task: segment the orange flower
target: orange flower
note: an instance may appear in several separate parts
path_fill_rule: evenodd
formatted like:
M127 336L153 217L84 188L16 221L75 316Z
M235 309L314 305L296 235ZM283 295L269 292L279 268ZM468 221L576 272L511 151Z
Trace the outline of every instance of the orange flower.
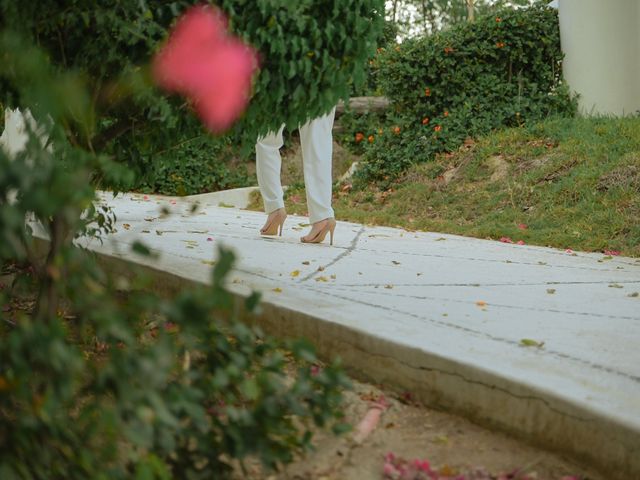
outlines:
M445 47L444 49L444 53L447 54L451 53L455 50L451 47Z
M439 125L438 125L434 127L434 131L438 132L441 131L442 127Z
M428 117L424 117L422 120L422 124L425 125L427 125L429 123L430 119Z
M381 135L384 133L383 129L381 128L379 129L378 130L378 134Z
M447 117L449 116L449 112L445 110L443 115L445 116L443 117Z
M372 135L371 134L368 138L368 142L371 143L373 143L375 139L376 138Z
M497 42L496 45L497 48L502 48L506 46L507 45L503 42Z
M425 96L427 96L427 97L431 96L431 91L429 87L425 88Z
M495 20L498 24L499 23L502 21L501 17L496 17Z
M393 132L397 135L399 134L401 130L399 126L396 126L393 128Z
M358 143L362 142L363 141L365 137L363 133L359 132L355 134L355 142Z

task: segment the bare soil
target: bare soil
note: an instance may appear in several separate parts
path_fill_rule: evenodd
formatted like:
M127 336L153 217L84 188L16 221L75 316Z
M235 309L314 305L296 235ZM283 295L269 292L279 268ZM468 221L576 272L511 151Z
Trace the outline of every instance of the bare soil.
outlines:
M344 412L348 423L354 425L354 431L340 437L324 432L318 432L315 441L315 450L275 474L262 473L258 465L249 466L248 478L245 474L237 478L277 480L383 480L384 456L390 452L408 460L426 460L442 473L447 472L451 479L472 469L483 467L492 474L492 478L518 471L517 475L502 478L549 480L559 480L566 476L584 480L606 480L595 471L558 455L529 445L501 433L488 430L460 417L434 410L411 401L407 394L399 396L367 383L355 382L353 390L346 393ZM389 403L388 409L383 413L377 426L361 443L354 441L357 426L371 407L372 401L382 397Z

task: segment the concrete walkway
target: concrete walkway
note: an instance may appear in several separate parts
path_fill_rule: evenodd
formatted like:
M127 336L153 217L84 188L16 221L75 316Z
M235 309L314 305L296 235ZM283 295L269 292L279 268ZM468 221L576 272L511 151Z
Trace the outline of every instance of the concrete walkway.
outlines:
M129 248L136 239L144 242L162 256L152 265L182 282L207 282L218 243L234 249L240 259L228 285L233 292L244 295L255 289L265 293L261 323L266 331L278 335L305 336L313 341L325 358L340 356L351 371L434 405L463 414L490 427L503 429L554 450L562 451L607 471L607 478L640 478L640 260L517 245L432 233L415 233L393 228L369 227L339 221L335 245L302 245L298 238L308 230L306 218L289 216L283 238L265 239L257 234L265 219L262 213L217 206L228 197L217 195L184 198L104 194L103 199L114 208L118 218L117 231L102 244L94 241L88 246L109 258L120 257L143 264L149 260L131 255ZM188 212L196 200L201 207L194 215ZM237 206L243 202L235 192L232 198ZM172 213L162 217L161 207L167 207Z

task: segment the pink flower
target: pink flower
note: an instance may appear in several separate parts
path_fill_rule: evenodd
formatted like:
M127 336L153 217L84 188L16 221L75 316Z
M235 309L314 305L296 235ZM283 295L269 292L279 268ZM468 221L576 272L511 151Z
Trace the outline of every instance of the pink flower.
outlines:
M518 224L518 228L521 230L527 230L528 228L529 227L525 224L522 223Z
M397 473L398 473L396 469L392 464L388 463L386 463L383 468L383 471L384 475L388 476L392 476Z
M621 255L621 253L620 251L612 250L604 250L604 254L606 255L613 256L617 256Z
M514 243L512 239L509 237L501 237L499 241L503 243L507 243L512 244Z
M571 249L569 248L565 250L565 253L569 254L573 254L575 252Z
M525 245L525 242L523 240L519 240L517 243L517 245Z
M395 454L391 452L388 452L385 456L384 458L385 462L394 462L396 458Z
M145 200L149 200L149 196L148 195L144 195L143 198Z
M312 376L317 376L320 372L320 367L316 365L312 365L310 369L310 372Z
M157 84L165 90L182 94L192 101L197 112L207 128L214 132L224 131L237 119L248 103L251 87L252 76L257 68L257 55L254 49L227 33L227 20L219 9L203 5L190 8L180 19L173 30L168 41L153 60L153 75Z
M209 237L207 239L208 242L212 242L213 240L213 238Z
M418 471L422 471L426 473L430 473L430 466L429 461L416 459L415 461L414 459L414 465Z

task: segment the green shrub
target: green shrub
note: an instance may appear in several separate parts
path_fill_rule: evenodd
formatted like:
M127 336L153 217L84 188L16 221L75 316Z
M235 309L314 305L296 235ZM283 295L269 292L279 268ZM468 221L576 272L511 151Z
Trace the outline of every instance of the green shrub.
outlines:
M435 153L457 149L466 137L484 134L501 127L522 125L554 114L571 115L575 114L575 104L561 78L562 56L556 10L537 3L528 9L502 9L473 23L460 25L426 38L408 40L392 49L387 49L377 57L383 92L392 100L393 110L384 132L367 150L364 168L361 172L363 178L376 179L399 174L409 165L431 159Z
M190 195L249 186L255 184L255 180L250 177L245 163L240 157L239 149L231 141L228 137L214 137L203 133L195 137L187 138L178 142L175 146L160 151L154 152L144 157L146 162L139 175L139 182L137 188L148 193L158 193L168 195Z
M316 361L312 348L302 342L281 343L237 322L237 307L224 282L233 264L233 254L221 248L208 287L186 289L171 299L150 293L150 280L130 270L110 273L99 267L94 255L74 245L73 239L111 232L114 218L107 207L94 207L96 199L90 180L93 174L118 184L130 181L130 172L70 134L69 126L86 133L92 126L94 92L86 88L79 73L59 71L48 62L46 53L8 32L0 32L1 79L10 83L23 109L29 107L39 125L47 127L53 149L44 148L30 130L26 149L11 159L0 148L0 273L10 266L24 264L28 266L12 285L0 284L0 476L3 480L32 479L195 479L226 478L232 463L253 454L270 468L291 460L295 453L310 446L313 425L332 426L341 431L339 401L346 379L336 364L323 369L311 368ZM286 376L283 347L291 351L298 371L292 377ZM44 248L32 235L31 226L37 221L50 240ZM136 242L130 255L151 255L148 248ZM255 293L245 303L246 311L252 313L260 300ZM19 298L18 284L27 285L28 298ZM20 302L34 305L15 313L13 306ZM97 118L96 125L109 120Z
M90 87L92 95L82 100L87 106L88 117L79 122L77 118L65 125L68 137L84 148L111 155L138 174L138 182L149 173L152 163L165 161L166 157L155 157L152 152L166 150L182 140L202 134L202 128L193 119L190 107L180 98L163 96L151 83L147 65L177 17L200 0L181 0L162 2L127 0L114 3L110 0L43 0L36 2L16 2L12 0L0 0L0 31L10 28L37 44L45 50L55 69L79 71L78 81ZM383 28L384 0L337 0L332 2L273 0L221 0L210 3L218 4L229 16L231 29L257 48L260 53L261 71L255 81L253 98L243 117L228 135L246 157L251 154L257 137L279 127L282 121L294 126L331 109L339 100L364 83L368 59L374 53L378 36ZM1 101L20 106L24 101L10 76L0 85ZM127 188L132 185L123 184L115 187ZM196 155L207 155L203 149Z

